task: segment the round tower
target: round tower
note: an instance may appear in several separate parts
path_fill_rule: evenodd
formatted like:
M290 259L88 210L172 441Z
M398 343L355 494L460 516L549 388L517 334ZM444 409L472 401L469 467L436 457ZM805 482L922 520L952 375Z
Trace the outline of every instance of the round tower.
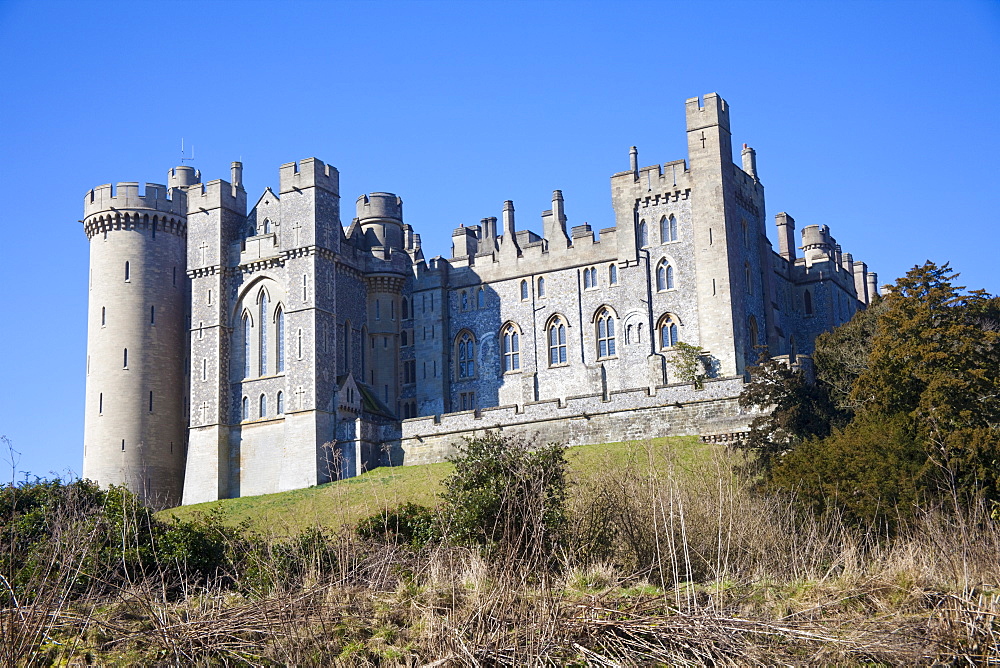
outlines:
M183 187L193 183L197 173L187 167L177 167L169 175L172 188L147 183L141 195L138 183L119 183L115 189L109 184L92 189L85 197L84 230L90 242L87 370L83 476L104 485L124 485L154 508L180 504L186 451L186 400L188 385L186 373L188 282L186 272L187 199Z
M358 198L356 206L357 214L365 239L370 247L389 247L395 250L403 249L402 201L396 194L381 192L375 192Z

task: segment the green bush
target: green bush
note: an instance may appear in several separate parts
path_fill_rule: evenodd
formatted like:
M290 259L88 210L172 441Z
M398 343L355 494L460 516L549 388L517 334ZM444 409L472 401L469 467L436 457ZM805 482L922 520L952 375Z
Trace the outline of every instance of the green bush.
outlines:
M395 543L404 543L419 547L439 537L440 533L436 514L433 509L411 502L407 502L382 512L374 514L360 521L355 531L363 538Z
M561 542L566 522L565 500L567 487L565 445L551 443L533 450L527 442L502 436L496 433L488 433L481 437L468 439L458 455L450 460L455 466L455 472L444 481L444 516L450 537L460 542L488 546L503 546L522 556L540 556L548 553Z

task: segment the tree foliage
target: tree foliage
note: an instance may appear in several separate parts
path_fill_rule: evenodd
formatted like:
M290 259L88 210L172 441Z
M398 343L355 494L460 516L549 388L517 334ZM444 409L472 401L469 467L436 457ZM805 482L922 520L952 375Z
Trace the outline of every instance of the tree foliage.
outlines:
M876 522L889 525L908 515L917 499L936 497L964 502L976 497L1000 502L1000 298L954 284L958 275L948 266L928 262L911 270L883 297L842 327L817 338L815 349L816 382L813 386L779 363L767 360L755 369L740 404L773 407L771 414L754 419L748 446L761 452L760 460L772 484L797 491L817 509L835 507L860 522Z

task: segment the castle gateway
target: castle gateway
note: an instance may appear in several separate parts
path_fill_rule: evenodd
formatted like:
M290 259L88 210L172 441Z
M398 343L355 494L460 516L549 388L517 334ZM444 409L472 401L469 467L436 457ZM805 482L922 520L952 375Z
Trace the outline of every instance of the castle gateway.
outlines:
M249 209L239 163L233 163L230 181L203 181L189 165L170 169L167 186L129 182L96 187L86 195L84 225L91 249L86 406L83 475L104 484L124 484L157 507L308 487L377 466L441 461L465 435L496 428L573 445L678 434L724 437L747 428L736 399L760 347L793 363L811 353L814 337L848 320L876 294L876 276L837 244L826 225L805 226L797 249L793 217L777 213L779 251L775 252L765 234L765 203L752 149L743 145L741 166L732 162L729 106L714 93L686 101L688 158L641 168L633 146L628 169L610 177L615 227L598 230L569 223L561 191L553 192L551 209L542 213L541 234L516 227L513 202L504 202L501 214L453 231L451 258L424 258L419 235L404 220L401 198L377 191L357 198L355 216L346 228L341 221L338 171L314 158L281 165L277 190L266 189ZM703 348L707 379L697 386L680 378L670 363L680 341Z

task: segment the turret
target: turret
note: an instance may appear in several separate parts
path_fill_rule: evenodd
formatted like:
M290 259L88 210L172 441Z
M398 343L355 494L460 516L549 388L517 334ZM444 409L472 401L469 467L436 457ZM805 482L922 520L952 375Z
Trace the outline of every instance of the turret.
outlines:
M634 179L638 180L639 176L638 159L638 154L636 146L632 146L629 151L630 159L630 169L633 174Z
M756 180L757 179L756 166L756 157L755 150L744 143L741 155L742 159L743 171Z
M141 195L138 182L119 183L116 192L109 183L89 191L84 202L84 230L91 242L88 317L88 342L83 475L103 485L123 485L156 508L179 504L183 482L186 441L186 365L188 282L186 274L187 198L184 189L197 183L199 173L191 167L176 167L168 175L172 188L148 183Z
M359 197L356 204L357 216L366 242L369 247L389 247L400 250L404 248L402 213L402 199L391 193L376 192Z
M569 244L569 238L566 231L566 217L564 207L564 199L561 190L554 190L552 197L552 209L543 213L543 234L549 244L550 249L566 248Z
M795 244L794 240L795 236L795 219L784 211L775 215L778 232L779 252L782 257L790 262L794 263L796 259Z
M802 229L802 249L804 252L804 257L810 262L832 258L834 253L834 245L830 236L828 227L824 225L809 225Z

